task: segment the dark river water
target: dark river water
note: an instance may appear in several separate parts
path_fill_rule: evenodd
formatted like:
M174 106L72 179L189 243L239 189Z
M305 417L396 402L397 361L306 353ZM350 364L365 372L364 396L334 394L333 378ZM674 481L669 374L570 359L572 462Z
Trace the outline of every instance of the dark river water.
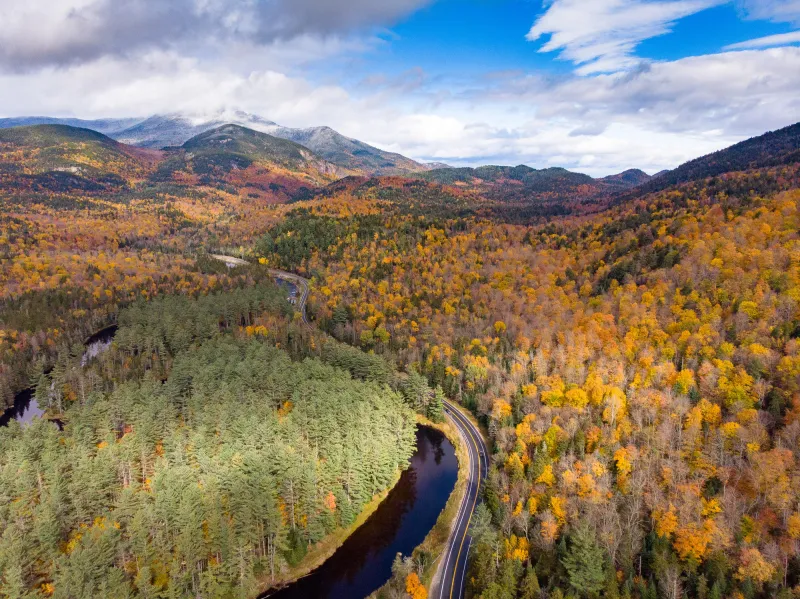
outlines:
M407 556L422 542L434 525L455 485L458 466L453 447L442 433L427 427L419 427L417 431L417 450L412 458L410 467L371 517L349 537L330 559L306 577L279 591L264 594L261 598L280 599L362 599L385 584L391 576L391 567L397 552Z
M6 426L13 420L17 420L20 424L24 425L30 422L34 418L42 416L44 411L40 409L37 402L33 397L33 389L28 389L18 393L15 397L13 407L8 409L0 415L0 426Z
M407 556L422 542L434 525L453 489L457 478L458 465L453 446L442 433L427 427L418 427L416 434L417 448L408 468L386 498L368 520L352 534L331 558L307 576L281 590L264 594L261 598L282 599L362 599L385 584L391 576L391 567L397 552ZM33 396L33 389L17 393L13 407L0 414L0 426L6 426L12 419L25 424L44 413ZM103 330L88 339L82 361L84 365L109 347L117 330L115 326ZM292 284L288 290L297 292Z
M7 426L13 419L24 425L30 423L32 419L43 416L45 411L39 406L34 396L34 389L30 388L17 393L14 399L14 405L0 414L0 426ZM117 325L113 325L99 331L87 339L84 344L86 348L81 361L83 367L90 361L109 348L118 329Z

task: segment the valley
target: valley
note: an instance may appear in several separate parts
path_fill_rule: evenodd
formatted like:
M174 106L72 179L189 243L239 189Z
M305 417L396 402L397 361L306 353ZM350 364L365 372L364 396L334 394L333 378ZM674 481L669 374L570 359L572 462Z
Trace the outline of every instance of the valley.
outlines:
M308 573L314 556L334 556L278 596L476 597L660 597L668 584L687 597L791 597L798 578L797 412L800 389L800 329L797 126L774 132L652 178L634 169L601 180L564 170L521 167L439 168L385 173L242 125L225 123L155 149L126 145L89 129L53 124L0 129L0 395L7 407L29 386L45 417L63 421L63 431L36 417L0 428L0 568L6 596L223 596L249 598ZM85 363L82 344L91 334L112 324L120 326L110 347ZM451 428L447 441L418 422Z
M800 0L134 0L1 0L0 10L0 222L0 599L800 599Z

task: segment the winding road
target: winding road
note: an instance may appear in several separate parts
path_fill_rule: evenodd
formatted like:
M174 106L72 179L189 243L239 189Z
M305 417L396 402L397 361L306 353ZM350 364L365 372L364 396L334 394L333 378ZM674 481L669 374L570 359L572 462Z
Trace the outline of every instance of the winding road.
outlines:
M309 293L309 281L298 275L284 271L275 269L269 269L270 274L277 279L289 282L302 291L297 301L297 306L299 309L303 322L307 325L311 325L307 318L306 305ZM212 254L211 257L224 262L228 267L245 266L251 264L243 259L225 255Z
M456 428L467 450L468 460L468 477L464 495L431 587L430 599L463 599L465 592L465 583L471 539L469 532L472 517L480 499L482 486L488 474L488 452L480 430L464 415L459 407L451 402L444 401L445 413L448 419ZM309 281L297 275L280 270L270 269L270 273L276 278L290 282L302 290L297 304L304 323L309 325L306 312L306 304L309 293ZM229 266L248 265L246 261L229 256L211 255L215 258L224 262Z
M465 592L465 583L471 539L469 531L474 511L480 499L481 489L488 473L488 452L480 430L462 412L459 407L449 401L445 401L445 413L449 420L457 429L468 452L468 478L464 495L440 563L432 583L430 599L463 599Z

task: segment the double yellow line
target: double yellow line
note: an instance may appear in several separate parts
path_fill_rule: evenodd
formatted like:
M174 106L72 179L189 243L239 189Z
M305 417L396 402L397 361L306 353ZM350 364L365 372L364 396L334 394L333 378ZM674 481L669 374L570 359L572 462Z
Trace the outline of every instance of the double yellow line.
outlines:
M482 478L481 455L480 444L477 442L473 433L473 425L453 405L448 402L448 406L455 419L460 421L468 436L468 440L474 449L477 461L478 477L478 481L469 516L459 548L453 571L449 598L453 599L454 588L457 571L466 538L468 534L472 516L474 512L480 492L480 487ZM466 562L464 567L466 575ZM447 565L445 563L445 570Z

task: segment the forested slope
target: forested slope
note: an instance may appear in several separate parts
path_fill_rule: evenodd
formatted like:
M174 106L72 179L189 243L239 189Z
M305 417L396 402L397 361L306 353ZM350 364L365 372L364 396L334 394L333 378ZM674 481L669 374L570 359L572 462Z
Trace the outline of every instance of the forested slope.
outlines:
M800 123L747 140L715 153L695 159L661 175L653 180L644 184L637 192L645 193L663 190L680 183L701 180L726 173L786 165L800 162Z
M256 245L269 261L289 260L302 272L315 273L310 312L334 335L416 367L483 418L493 438L493 457L483 506L475 517L469 584L471 596L485 598L538 597L540 588L551 597L789 597L800 580L798 541L800 534L799 466L800 338L800 192L792 189L792 165L673 188L591 217L565 218L534 226L510 225L497 218L426 216L401 211L384 212L384 228L371 229L372 214L336 216L330 204L290 215L297 235L324 213L326 225L338 231L297 253L284 243L280 224L270 232L271 243Z

